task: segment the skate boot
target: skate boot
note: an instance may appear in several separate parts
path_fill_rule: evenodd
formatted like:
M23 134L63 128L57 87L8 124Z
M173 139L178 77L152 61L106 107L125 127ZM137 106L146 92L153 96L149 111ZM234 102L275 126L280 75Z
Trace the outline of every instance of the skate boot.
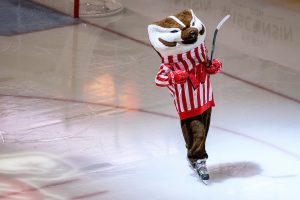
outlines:
M209 176L207 169L206 163L206 159L200 159L198 160L194 163L194 167L199 176L203 183L207 185L208 184Z

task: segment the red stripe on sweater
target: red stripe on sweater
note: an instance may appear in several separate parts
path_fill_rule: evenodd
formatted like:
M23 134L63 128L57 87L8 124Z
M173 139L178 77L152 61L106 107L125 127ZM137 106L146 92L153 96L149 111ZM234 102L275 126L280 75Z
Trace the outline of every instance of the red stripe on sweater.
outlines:
M208 55L208 51L204 42L203 46L204 44L205 52L207 60L211 60L210 59Z
M155 82L156 86L163 87L167 87L169 85L167 84L162 84L156 83Z
M166 78L160 77L162 76L157 76L157 80L164 82L164 81L168 81L168 77Z
M201 106L200 93L201 95L200 88L202 87L198 87L197 90L197 97L198 107L202 107Z
M184 84L180 84L182 97L181 102L182 102L184 111L185 111L189 110L187 108L187 102L185 93L185 89ZM174 65L179 65L177 63ZM180 69L180 66L176 66L179 67Z
M182 55L183 54L178 54L177 57L178 61L182 61L183 60Z
M174 98L175 92L173 88L172 89L170 85L169 84L168 88L169 90L173 96Z
M180 84L182 96L182 101L183 107L185 112L186 111L188 110L187 105L186 97L185 93L185 89L184 84Z
M191 51L190 50L187 54L187 57L190 61L193 66L194 69L195 66L195 60L193 59L191 55Z
M208 98L207 96L207 101L209 101L210 93L210 78L208 74L207 79L207 94Z
M174 69L173 65L165 64L163 64L162 67L165 67L173 71L174 71Z
M176 83L175 88L176 99L178 106L179 112L182 112L183 111L180 104L179 95L178 88L179 84L178 86Z
M201 53L205 63L207 63L207 57L205 51L204 46L205 45L201 44Z
M186 83L188 86L188 88L189 98L192 111L195 107L194 104L193 93L193 89L191 85L192 84ZM182 62L187 72L188 70L189 72L189 67L186 61L184 61Z
M168 61L169 63L173 63L173 56L168 56Z
M191 53L191 52L190 50L187 54L187 57L190 61L193 66L193 68L192 72L195 72L196 67L196 63L194 58L192 58ZM194 102L191 103L192 109L195 108L196 104L195 106L194 101L193 88L190 89L189 87L190 93L190 100ZM197 91L197 104L199 108L200 105L200 95L198 91L198 88ZM197 52L199 50L197 50L198 48L193 49L195 50L195 54L197 57ZM199 60L200 58L198 54L199 59L197 58ZM197 62L201 63L199 61Z
M199 53L198 47L196 48L195 49L195 55L198 60L198 63L202 63Z
M201 83L203 85L202 89L203 87L203 103L204 105L208 102L205 101L206 92L205 94L206 90L204 82L203 84Z

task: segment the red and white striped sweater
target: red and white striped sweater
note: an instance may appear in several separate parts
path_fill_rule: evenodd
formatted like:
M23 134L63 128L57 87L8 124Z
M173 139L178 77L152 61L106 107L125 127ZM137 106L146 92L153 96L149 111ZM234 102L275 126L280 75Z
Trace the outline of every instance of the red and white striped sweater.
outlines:
M201 114L209 108L215 105L214 102L213 94L209 76L206 75L205 81L196 89L195 90L189 80L182 84L175 84L173 85L169 83L167 74L172 71L179 70L188 71L186 72L193 73L196 77L196 66L200 64L206 64L208 61L207 51L204 42L200 46L185 53L181 54L164 57L162 57L162 63L160 67L159 71L156 76L155 81L157 86L168 87L169 90L174 100L174 103L178 113L181 120L199 115Z

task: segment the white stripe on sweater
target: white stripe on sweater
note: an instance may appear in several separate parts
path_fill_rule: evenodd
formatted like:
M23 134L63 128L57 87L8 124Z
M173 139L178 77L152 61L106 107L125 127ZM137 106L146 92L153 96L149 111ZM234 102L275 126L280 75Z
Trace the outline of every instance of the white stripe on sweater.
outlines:
M212 94L213 92L212 91L212 87L210 82L209 89L209 101L211 101L213 96Z
M195 91L193 91L194 105L195 108L198 108L198 94L200 94L196 91L198 91L198 87Z
M205 105L208 101L207 102L208 97L206 96L208 96L207 89L207 77L204 83L205 93L204 97L205 95L204 99L204 103Z
M199 46L198 49L199 55L202 63L203 62L205 61L205 60L202 55L201 50L201 46Z
M185 98L186 96L187 109L190 110L191 110L190 97L189 92L189 88L187 83L185 84L184 84Z
M183 112L184 110L182 98L181 93L182 92L181 85L175 85L175 87L176 87L178 92L178 96L180 108L180 112Z
M203 106L204 105L203 102L203 88L202 84L200 84L199 89L200 101L200 105Z

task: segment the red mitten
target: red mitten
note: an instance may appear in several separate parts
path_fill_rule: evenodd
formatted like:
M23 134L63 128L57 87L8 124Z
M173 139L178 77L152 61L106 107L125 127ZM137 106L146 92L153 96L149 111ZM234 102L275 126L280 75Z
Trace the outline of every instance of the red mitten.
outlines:
M168 72L169 83L172 84L182 84L186 82L189 75L187 72L180 70L176 70L174 71L173 71L169 73Z
M216 74L220 72L221 72L222 67L222 63L221 61L217 59L213 59L212 63L206 70L208 74Z

